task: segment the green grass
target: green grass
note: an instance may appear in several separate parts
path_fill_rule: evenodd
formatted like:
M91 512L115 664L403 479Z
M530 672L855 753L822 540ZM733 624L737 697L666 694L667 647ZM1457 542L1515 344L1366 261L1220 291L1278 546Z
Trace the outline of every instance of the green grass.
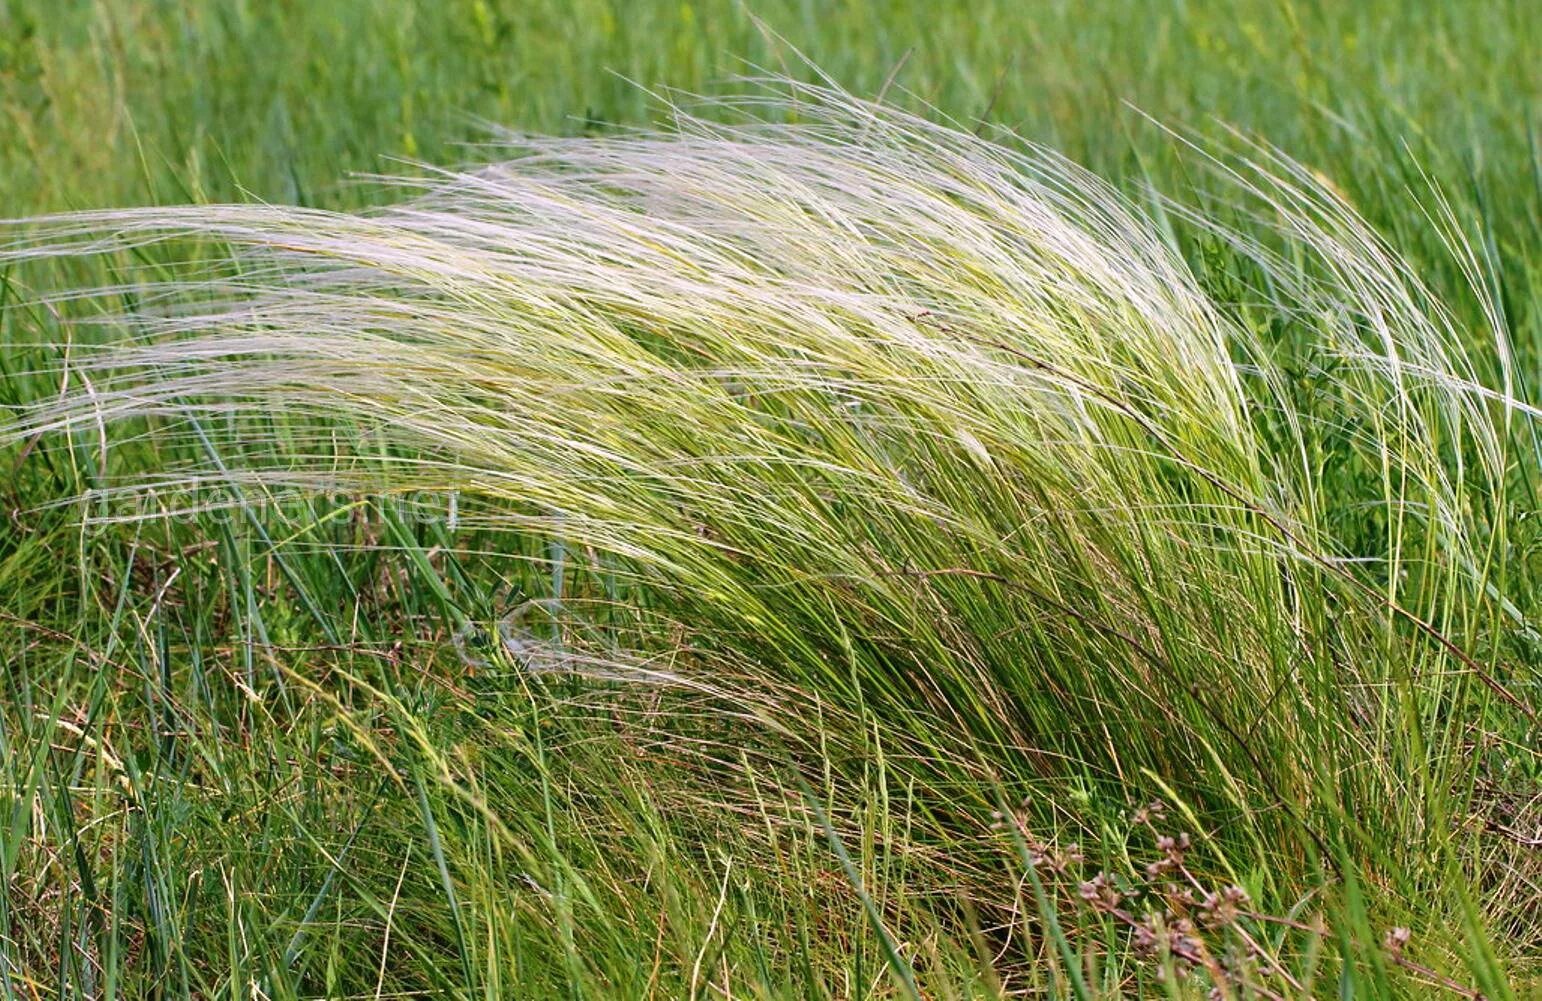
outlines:
M635 459L710 455L703 441L751 446L782 463L754 473L702 466L694 480L589 481L566 452L458 451L451 475L409 479L395 461L423 446L359 434L370 422L416 428L413 391L435 385L437 414L490 437L505 426L451 378L508 379L507 359L391 356L400 384L348 421L207 414L200 425L150 422L25 440L0 452L0 658L0 992L5 996L967 997L1204 995L1204 967L1176 986L1116 914L1081 903L1076 884L1102 870L1128 892L1160 854L1135 809L1165 799L1160 833L1196 836L1184 866L1208 889L1236 883L1268 917L1205 933L1207 946L1262 949L1288 976L1238 976L1243 996L1428 996L1432 982L1500 998L1541 990L1537 725L1480 678L1528 706L1542 705L1542 456L1533 419L1433 386L1404 393L1323 347L1359 343L1382 306L1406 347L1449 335L1452 365L1542 405L1542 171L1538 26L1528 4L1285 3L756 5L764 31L734 3L25 4L0 7L0 217L109 206L247 200L347 210L394 195L341 180L403 157L441 163L486 159L480 120L523 131L606 137L660 110L635 85L701 89L752 64L809 78L793 47L851 89L1015 129L1082 162L1142 203L1260 372L1236 392L1272 405L1230 416L1169 346L1174 329L1098 325L1087 344L1055 343L1054 364L1116 402L1097 421L1128 458L1041 447L1047 414L981 377L914 381L937 362L850 347L837 361L893 422L887 447L937 509L907 510L894 483L808 474L786 460L791 447L872 473L872 444L851 438L820 387L755 370L744 377L783 393L746 425L699 381L633 390L609 409L577 396L598 362L493 297L434 290L552 351L537 383L571 395L509 401L508 410ZM1177 143L1122 103L1213 138L1227 122L1272 143L1328 180L1408 261L1452 319L1431 335L1429 301L1389 302ZM102 335L67 322L105 303L37 304L43 293L131 280L115 309L229 249L205 236L128 253L0 267L0 422L59 394L60 345ZM686 688L530 676L492 651L466 665L508 608L558 591L585 609L591 637L702 682ZM813 332L700 295L709 358L685 357L669 328L633 330L629 357L696 379L698 367L790 352L836 366ZM166 469L267 468L226 509L87 525L85 492ZM880 274L940 297L920 259L846 259L812 236L801 260L829 275ZM264 499L272 479L320 463L367 485L325 497ZM1380 561L1344 566L1278 558L1280 515L1300 544ZM988 260L966 273L970 316L1011 301ZM1085 498L1169 503L1171 521L1104 515ZM1029 499L1055 516L1028 543L1000 544ZM1229 242L1147 197L1151 186L1244 237ZM654 518L645 555L599 515ZM595 521L556 523L529 495L566 497ZM463 479L479 465L525 476L526 493ZM1475 257L1470 277L1445 242L1458 235ZM1395 925L1414 932L1401 953L1381 944ZM880 227L902 247L904 215ZM190 495L164 488L146 510Z

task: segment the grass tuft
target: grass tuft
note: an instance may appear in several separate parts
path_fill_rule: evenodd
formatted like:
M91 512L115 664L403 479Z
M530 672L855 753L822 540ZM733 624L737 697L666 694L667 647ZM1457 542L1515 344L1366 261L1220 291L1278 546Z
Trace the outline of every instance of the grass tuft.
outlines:
M397 200L357 214L273 205L202 205L73 213L4 224L0 266L25 271L103 257L112 284L55 294L9 280L14 310L47 318L28 378L57 388L18 399L0 439L48 466L95 531L132 525L148 539L109 574L123 612L99 661L143 682L98 698L142 700L161 739L121 758L78 693L4 719L5 784L19 793L4 873L80 873L86 923L41 895L0 957L8 977L53 953L68 959L34 981L84 986L154 964L186 995L234 991L240 975L278 995L382 989L555 996L754 994L972 996L1011 991L1286 997L1342 985L1415 996L1430 986L1503 997L1537 937L1537 860L1504 836L1536 767L1538 597L1514 545L1539 478L1535 423L1490 265L1438 199L1430 218L1465 284L1439 293L1318 173L1241 136L1186 150L1223 198L1131 197L1052 151L776 77L704 105L673 107L671 130L506 141L500 163L385 181ZM133 858L142 825L216 822L282 872L236 888L221 857ZM1165 799L1204 850L1163 830L1146 914L1122 908L1136 803ZM239 642L207 666L163 611L221 575ZM214 566L186 582L149 539L178 519L208 526ZM1061 894L1042 866L1073 840L1101 858L1085 893ZM75 829L69 793L126 798L116 828ZM346 629L317 598L341 575L355 594ZM990 834L992 809L1022 798L1007 847ZM86 838L114 870L107 886L91 884ZM295 569L296 539L335 561ZM264 609L280 589L299 597L283 622ZM241 709L213 708L215 688L242 692Z

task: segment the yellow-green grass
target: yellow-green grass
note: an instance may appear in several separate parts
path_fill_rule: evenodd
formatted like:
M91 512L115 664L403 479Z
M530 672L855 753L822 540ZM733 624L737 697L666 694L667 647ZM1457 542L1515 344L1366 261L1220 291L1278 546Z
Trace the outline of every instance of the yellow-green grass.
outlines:
M108 237L99 257L37 260L67 229L8 229L3 334L10 531L0 539L3 676L0 991L98 996L478 994L491 997L1203 995L1213 972L1162 981L1131 927L1081 901L1076 883L1099 871L1138 884L1160 833L1195 835L1185 866L1208 890L1238 883L1263 917L1206 936L1278 956L1286 976L1233 975L1241 996L1535 990L1538 599L1534 159L1523 7L1417 8L1399 22L1293 6L763 10L772 43L737 8L669 5L544 12L540 8L158 7L7 8L6 110L32 138L6 151L8 212L244 197L340 209L408 194L333 183L390 152L445 161L509 155L453 148L476 114L513 128L604 136L647 119L649 102L602 66L649 84L699 86L748 59L808 76L790 42L854 88L1022 129L1091 164L1131 201L1042 151L1023 154L807 94L736 156L705 123L694 140L547 145L506 172L439 179L422 216L358 217L248 208L107 216L81 229ZM1217 166L1119 106L1120 98L1207 134L1210 110L1283 146L1309 171L1230 142ZM102 310L151 318L136 358L94 352L126 329ZM1158 832L1132 818L1153 797L1169 802ZM67 302L58 293L111 284L117 294ZM223 313L256 289L254 320ZM34 435L63 414L75 430Z

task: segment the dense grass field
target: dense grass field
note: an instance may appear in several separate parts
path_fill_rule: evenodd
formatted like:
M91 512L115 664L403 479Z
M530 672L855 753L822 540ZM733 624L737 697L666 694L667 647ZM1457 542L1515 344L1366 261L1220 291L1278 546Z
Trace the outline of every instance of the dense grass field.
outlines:
M40 997L937 998L1054 997L1538 997L1542 986L1542 22L1534 2L1151 2L240 2L0 3L0 634L0 995ZM45 213L141 207L148 212L29 223ZM511 159L504 173L434 173ZM672 92L761 98L701 104Z

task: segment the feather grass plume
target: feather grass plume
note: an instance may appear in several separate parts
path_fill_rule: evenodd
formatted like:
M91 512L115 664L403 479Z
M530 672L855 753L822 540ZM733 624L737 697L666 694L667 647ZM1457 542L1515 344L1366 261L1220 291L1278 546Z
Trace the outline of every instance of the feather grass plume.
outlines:
M787 83L796 121L768 122L766 96L720 101L709 120L679 111L672 130L595 138L511 140L505 163L396 181L411 197L366 214L240 204L82 213L12 225L0 261L111 253L124 262L122 285L91 291L134 336L71 354L66 390L0 429L6 438L125 425L165 440L200 436L223 460L103 486L111 493L235 482L258 490L443 491L463 499L462 517L554 541L611 581L605 600L636 609L638 627L545 658L545 666L613 676L668 650L670 675L751 697L793 740L845 742L857 757L875 720L898 775L944 805L986 781L1105 791L1157 784L1257 852L1282 897L1299 888L1313 862L1354 856L1412 893L1431 892L1451 874L1449 856L1410 861L1407 844L1446 845L1471 772L1462 748L1487 718L1529 716L1527 677L1507 645L1527 627L1505 580L1509 490L1532 470L1516 436L1537 417L1512 391L1502 317L1475 337L1329 186L1270 150L1246 146L1208 164L1231 178L1236 203L1223 212L1164 201L1145 208L1045 148L995 142L833 91ZM216 251L202 274L132 265L163 241ZM1184 248L1226 246L1226 288L1184 256ZM575 574L567 607L558 595L539 609L583 618L584 577ZM1473 262L1448 218L1437 218L1455 253Z

